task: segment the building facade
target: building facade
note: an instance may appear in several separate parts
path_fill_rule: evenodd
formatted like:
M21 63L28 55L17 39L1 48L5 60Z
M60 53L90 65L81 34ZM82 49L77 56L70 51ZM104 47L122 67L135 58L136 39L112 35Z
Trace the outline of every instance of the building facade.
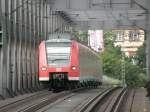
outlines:
M103 30L89 30L88 33L88 46L89 46L94 50L97 52L103 52L104 50L104 43L103 34Z
M121 51L122 51L124 52L126 56L130 57L134 57L135 56L137 51L139 47L143 45L144 41L144 31L142 30L114 30L114 31L116 35L116 37L114 43L115 46L119 46L121 47Z

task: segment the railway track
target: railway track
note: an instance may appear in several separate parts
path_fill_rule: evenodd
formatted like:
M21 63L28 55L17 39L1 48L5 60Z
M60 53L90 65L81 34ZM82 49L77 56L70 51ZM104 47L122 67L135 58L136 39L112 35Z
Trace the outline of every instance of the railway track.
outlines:
M64 91L57 93L53 93L49 91L45 91L47 90L39 92L38 93L22 99L9 103L0 106L0 112L32 112L36 111L41 108L56 101L61 98L66 97L71 97L73 94L73 92L76 92L84 90L86 88L78 88L80 89L76 89L69 91Z
M124 100L125 97L126 99L127 91L128 93L127 88L125 88L122 90L121 91L118 95L118 96L115 101L115 102L110 110L110 112L119 112L120 109Z
M63 97L68 96L68 97L74 95L69 92L60 92L62 93L58 93L50 95L49 96L39 100L35 102L33 102L35 103L30 105L30 106L27 105L23 108L16 111L17 112L34 112L47 105L50 104Z
M94 89L89 91L89 90L78 92L76 93L78 94L73 94L69 96L64 97L60 99L54 103L50 105L48 105L48 106L37 111L38 112L55 112L53 111L62 112L80 112L80 106L83 107L87 108L88 106L89 105L85 106L86 102L95 100L96 98L105 92L107 92L112 90L114 89L109 89L103 88L101 89ZM94 96L96 95L97 97ZM98 96L97 94L98 92Z
M39 110L36 112L55 112L53 111L62 112L142 112L140 111L136 111L138 110L134 108L137 108L137 102L134 101L136 96L135 93L136 93L135 89L124 88L120 88L116 87L118 88L113 88L103 89L96 93L96 91L93 91L94 95L88 95L84 98L81 97L84 97L79 94L75 94L68 96L62 98L57 101L51 105L48 106L44 109ZM86 90L83 94L85 97ZM79 101L80 98L82 98L83 99ZM78 101L76 104L75 102L78 100ZM91 91L86 91L88 92L90 92ZM127 108L124 108L125 107Z
M6 103L0 105L0 112L6 112L13 108L17 107L16 106L25 104L26 102L30 102L34 100L34 99L41 98L46 95L50 95L48 94L52 93L46 90L42 91L41 91L29 96L22 98L18 100L16 100Z
M141 93L136 93L136 89L132 89L122 88L117 87L115 88L108 88L88 89L83 88L77 89L70 91L65 91L57 93L53 93L49 91L42 91L30 96L5 105L0 105L0 112L55 112L53 111L62 112L137 112L137 109L133 109L138 105L134 101L140 94Z
M14 101L10 102L11 103L7 103L5 104L0 106L0 112L11 112L17 108L19 107L23 107L24 105L32 103L34 100L41 99L45 97L51 95L49 94L53 94L49 91L46 90L38 92L37 93L27 97Z
M75 112L118 112L120 105L121 107L122 102L126 95L127 91L127 90L125 87L124 89L120 88L109 88L111 89L107 89L100 93L92 99L87 102L86 102L79 106L74 110L72 111Z
M144 92L143 88L137 89L139 88L129 88L128 91L127 95L120 106L120 110L119 108L118 112L149 112L149 108L148 110L145 106L145 100L146 92Z
M65 92L65 91L58 93L53 93L48 91L45 91L41 92L37 94L31 96L24 99L23 99L7 104L0 107L0 112L32 112L38 110L38 109L43 107L57 100L62 97L66 96L67 95L72 93L70 92Z

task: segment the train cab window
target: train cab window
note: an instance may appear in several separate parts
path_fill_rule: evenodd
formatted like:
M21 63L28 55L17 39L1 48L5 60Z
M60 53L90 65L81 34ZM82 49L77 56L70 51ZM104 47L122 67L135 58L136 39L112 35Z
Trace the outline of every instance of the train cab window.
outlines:
M70 62L70 57L71 47L71 43L69 42L47 42L46 44L47 58L49 67L50 66L57 67L68 66Z

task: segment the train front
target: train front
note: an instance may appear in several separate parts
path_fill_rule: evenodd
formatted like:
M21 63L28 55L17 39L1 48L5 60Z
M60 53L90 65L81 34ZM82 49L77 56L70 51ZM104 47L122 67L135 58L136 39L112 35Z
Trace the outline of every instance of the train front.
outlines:
M57 88L61 86L66 87L68 83L68 81L74 81L79 80L78 75L79 75L78 66L78 61L77 56L78 58L77 48L75 42L70 41L72 40L64 39L52 39L50 40L44 41L40 44L39 51L39 80L42 81L49 81L50 83L51 88Z

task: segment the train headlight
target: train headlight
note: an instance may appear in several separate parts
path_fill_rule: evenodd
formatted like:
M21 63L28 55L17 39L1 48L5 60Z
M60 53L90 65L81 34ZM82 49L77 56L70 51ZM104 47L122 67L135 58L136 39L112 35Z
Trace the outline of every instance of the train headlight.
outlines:
M74 66L72 66L72 70L76 71L74 70L78 69Z
M48 69L45 67L40 68L43 70L41 71L46 71Z

